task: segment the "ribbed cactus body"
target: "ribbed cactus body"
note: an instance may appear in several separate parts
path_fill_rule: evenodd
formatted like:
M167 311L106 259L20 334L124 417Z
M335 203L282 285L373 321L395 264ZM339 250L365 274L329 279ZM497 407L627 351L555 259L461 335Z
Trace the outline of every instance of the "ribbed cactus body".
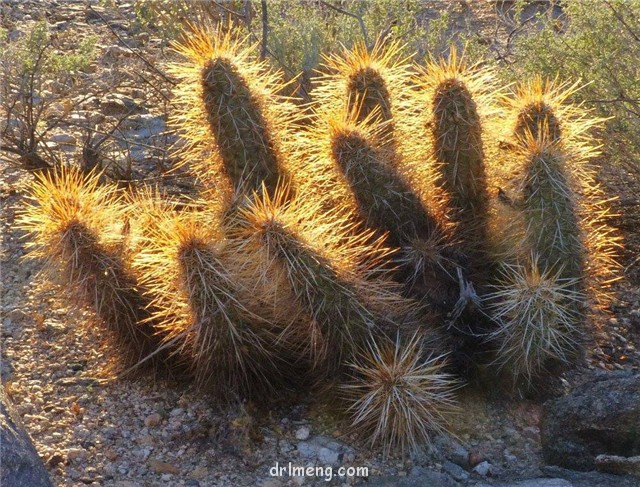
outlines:
M260 189L263 183L268 190L274 191L281 172L274 141L259 102L245 79L231 60L222 56L211 60L204 65L202 72L202 100L211 132L216 142L224 167L236 190L248 193Z
M264 231L263 236L272 258L284 267L296 300L317 324L322 334L327 353L338 363L343 359L351 356L358 345L375 325L375 317L362 300L355 285L342 277L329 260L298 239L295 234L277 222L272 222Z
M348 112L358 111L358 121L362 121L373 115L377 115L384 121L390 121L393 117L391 102L391 98L386 81L380 71L370 65L356 70L355 72L349 74L347 80L347 91L346 96Z
M229 271L224 265L216 251L207 242L191 241L184 244L178 252L178 261L185 297L188 304L190 326L184 336L193 358L193 366L197 379L201 385L212 388L227 398L232 391L242 396L253 395L270 387L277 376L277 370L273 365L272 350L268 350L270 344L263 340L255 330L256 324L250 321L258 321L237 298L238 293Z
M440 176L440 184L448 196L454 219L459 223L458 229L466 251L476 259L481 257L486 239L486 225L488 206L488 195L484 162L482 131L478 109L470 91L461 79L449 78L435 86L432 103L433 120L432 131L434 143L434 151Z
M585 321L592 289L593 263L598 261L597 252L589 241L611 240L605 225L597 229L591 226L589 212L595 211L595 220L599 218L597 209L602 207L597 186L587 165L588 158L593 156L593 148L585 131L595 123L575 106L564 103L577 87L536 78L515 88L515 97L506 100L506 106L511 109L513 123L511 127L514 142L511 156L512 172L507 185L510 198L509 213L514 216L504 227L512 245L503 252L502 272L493 292L488 298L493 317L500 325L493 335L497 348L496 362L511 373L514 385L527 388L541 379L575 363L583 356L583 346L589 334Z
M288 290L281 294L283 298L282 307L301 310L308 322L294 326L302 327L303 334L297 333L298 338L307 341L306 347L319 373L337 371L371 332L389 326L397 330L403 320L410 321L412 308L418 310L419 306L397 294L399 287L388 280L388 273L382 265L388 253L377 241L372 243L371 233L361 233L341 212L322 212L319 202L308 202L297 199L288 202L279 193L276 198L258 198L239 210L237 220L232 224L231 241L238 249L237 255L248 261L245 267L254 269L251 273L258 289L269 285L273 279L286 281Z
M558 271L561 277L572 279L581 279L584 274L585 249L582 240L574 194L569 181L566 166L567 162L560 149L551 144L541 142L532 147L531 151L527 153L524 176L522 184L522 204L526 225L525 237L533 253L538 256L538 264L542 272L549 271Z
M399 246L411 239L428 236L437 228L438 224L419 199L393 167L387 161L384 154L364 132L347 128L335 133L332 138L332 153L334 162L349 184L358 203L360 211L368 226L389 232L390 243L395 246Z
M72 288L72 293L77 294L81 301L90 305L107 328L116 335L117 348L123 352L126 362L134 364L155 352L161 340L154 335L155 331L148 321L149 315L147 310L148 300L140 294L135 278L127 268L123 260L114 249L109 249L100 243L97 235L80 222L72 222L67 228L61 241L61 254L56 258L65 263L66 285Z

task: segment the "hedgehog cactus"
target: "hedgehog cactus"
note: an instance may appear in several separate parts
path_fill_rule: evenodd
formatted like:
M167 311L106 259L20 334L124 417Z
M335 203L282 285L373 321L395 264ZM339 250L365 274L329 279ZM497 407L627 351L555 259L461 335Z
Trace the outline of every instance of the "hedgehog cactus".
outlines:
M92 307L102 323L114 338L118 352L128 366L134 366L158 349L160 342L149 320L148 301L140 292L135 278L122 256L122 223L124 216L121 200L114 187L99 184L99 174L93 174L86 177L77 170L64 167L59 174L39 175L30 192L37 203L27 207L21 218L21 226L31 234L32 241L28 244L36 250L29 255L33 258L44 258L50 272L74 297L73 302L84 303Z
M451 245L451 231L446 221L439 220L412 189L405 177L395 168L393 157L388 155L388 149L380 141L379 128L373 128L366 118L361 124L349 119L341 123L337 117L330 121L329 132L332 162L346 180L352 192L362 219L368 227L387 234L387 243L401 249L395 259L401 266L401 281L406 283L412 295L421 298L425 296L430 304L445 313L452 308L457 298L456 264L453 259L454 249Z
M116 191L67 168L59 175L39 178L32 191L39 204L28 207L22 220L37 250L85 302L90 302L131 363L169 349L191 366L199 386L212 388L223 402L270 390L293 370L300 379L329 379L350 364L353 380L345 387L354 425L389 454L393 449L414 450L446 427L444 413L452 408L453 378L443 371L442 349L453 349L451 360L460 370L486 353L487 343L494 347L496 363L511 372L515 384L532 383L556 365L570 365L580 356L588 328L584 324L588 301L610 282L615 239L604 221L607 206L588 161L595 153L588 131L596 122L580 107L565 103L578 87L537 78L516 87L514 97L502 97L507 118L494 116L497 93L493 73L476 65L469 67L453 48L448 61L431 61L414 76L398 44L378 42L371 50L362 45L325 59L325 74L318 77L312 116L304 130L299 124L302 114L285 96L278 75L253 58L253 52L230 26L210 31L198 29L175 48L186 60L170 69L179 80L173 124L182 138L175 152L206 185L201 198L179 205L150 190L129 199L127 212ZM467 304L486 292L490 282L494 291L482 297L482 313ZM498 187L498 198L491 198L487 187Z
M587 118L579 108L565 103L577 86L535 80L517 87L515 98L506 100L512 112L512 126L517 166L513 183L507 187L512 196L515 216L506 227L511 247L503 254L503 270L495 291L488 298L499 327L492 335L498 345L498 363L509 366L516 384L523 378L527 386L555 365L569 365L581 356L581 346L585 339L584 312L593 289L594 266L600 269L610 268L611 246L616 244L608 227L602 224L599 208L603 207L600 192L586 161L595 153L586 132L598 120ZM598 288L605 284L601 279Z
M284 88L278 73L269 73L265 63L255 62L252 58L254 46L244 47L247 39L239 39L231 26L226 33L220 28L212 32L196 29L186 41L174 46L187 62L173 65L170 71L181 80L176 95L178 108L172 118L173 124L188 142L188 148L178 147L178 153L185 162L194 162L196 173L212 187L219 185L220 168L230 180L236 193L248 193L262 189L262 183L273 194L279 179L288 179L285 161L288 134L294 121L293 105L277 94Z

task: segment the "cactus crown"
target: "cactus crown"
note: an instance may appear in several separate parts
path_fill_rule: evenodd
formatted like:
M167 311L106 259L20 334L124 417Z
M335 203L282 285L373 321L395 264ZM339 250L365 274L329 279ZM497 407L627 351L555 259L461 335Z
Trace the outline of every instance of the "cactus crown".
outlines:
M39 256L47 256L50 252L49 246L58 238L62 238L69 227L80 223L102 240L112 243L122 238L117 226L122 220L124 210L120 196L113 186L100 184L100 174L92 173L87 176L73 167L63 166L59 173L37 173L35 182L30 189L33 203L26 208L21 217L21 226L31 234L32 239L26 245L43 251Z
M407 61L411 58L402 55L403 45L397 42L385 42L378 40L370 50L363 42L356 43L350 50L344 47L341 53L324 57L323 73L318 80L321 84L314 93L320 107L341 108L351 111L358 107L358 121L368 118L376 109L378 118L389 122L393 117L394 103L400 103L398 88L404 85L408 79Z
M568 102L575 93L581 89L579 82L561 82L557 79L552 80L544 79L540 76L535 76L528 81L517 84L514 90L513 96L502 97L503 102L509 111L513 114L512 131L517 140L530 138L526 133L531 132L534 140L538 138L539 133L544 126L545 132L542 137L556 142L562 140L565 145L570 144L574 145L586 142L590 139L588 132L593 126L599 124L602 120L587 113L583 107L574 105Z

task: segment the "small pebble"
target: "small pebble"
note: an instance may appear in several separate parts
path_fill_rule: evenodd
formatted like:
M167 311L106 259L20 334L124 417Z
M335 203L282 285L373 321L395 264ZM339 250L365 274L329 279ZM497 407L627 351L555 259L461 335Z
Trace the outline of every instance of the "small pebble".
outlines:
M72 448L67 451L67 459L71 461L72 460L86 458L87 454L86 450L78 448Z
M476 473L484 477L490 475L492 466L489 462L485 461L483 461L474 467L473 470Z
M144 422L145 426L150 427L154 427L159 425L161 421L161 416L157 413L155 413L145 418Z
M147 462L150 468L157 473L166 474L176 474L176 475L180 473L179 468L169 463L160 461L155 459L151 459Z
M301 426L303 427L298 428L295 434L296 439L301 440L303 441L308 439L310 435L310 428L306 426Z

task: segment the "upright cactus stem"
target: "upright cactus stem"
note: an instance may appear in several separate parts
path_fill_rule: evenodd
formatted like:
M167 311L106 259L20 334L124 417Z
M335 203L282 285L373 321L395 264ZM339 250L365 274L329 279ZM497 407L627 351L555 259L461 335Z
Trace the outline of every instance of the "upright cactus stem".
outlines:
M238 191L249 192L257 190L263 182L270 190L275 189L280 172L274 142L268 130L268 125L261 110L259 101L252 92L248 84L231 60L222 57L218 57L206 62L202 72L202 88L203 102L211 132L215 138L225 169Z
M523 210L526 223L526 232L525 237L532 251L537 255L541 272L557 272L561 278L581 280L584 274L585 253L575 199L566 169L567 159L558 145L542 138L534 139L530 133L526 141L525 170L522 186ZM542 125L541 131L547 129Z
M517 116L516 126L514 130L516 137L521 139L526 138L529 132L534 139L542 137L554 142L560 140L562 135L560 124L552 108L543 100L536 100L521 109Z
M357 114L356 122L367 121L371 123L387 122L384 126L385 142L391 144L396 143L392 137L397 111L405 108L406 99L405 95L409 74L407 57L402 56L402 45L396 42L385 42L378 40L370 49L363 43L358 43L350 49L345 48L338 54L325 57L324 74L319 79L320 85L314 93L319 108L331 111L343 110L344 112Z
M506 106L511 110L513 122L510 126L515 144L510 156L517 163L505 185L514 198L509 214L514 217L506 228L512 246L505 252L501 275L487 299L493 317L499 325L492 336L498 348L496 362L511 372L514 385L527 387L561 367L566 368L582 357L588 333L585 321L589 300L602 294L596 283L611 265L610 249L615 240L607 226L599 220L603 208L602 195L587 162L595 153L588 131L598 120L586 116L584 110L565 102L578 86L536 78L515 88L515 97L506 99Z
M431 108L433 116L431 127L434 143L434 153L440 176L440 184L447 194L458 225L459 236L470 259L476 263L482 261L486 251L488 204L487 178L485 172L481 120L476 102L466 80L466 66L453 50L448 63L429 65L425 71L430 78L432 85L432 93Z
M364 66L351 73L348 78L347 91L348 110L353 111L358 109L359 117L359 121L364 120L372 114L377 113L383 121L390 121L393 117L391 103L391 97L387 87L386 81L380 71L371 66Z
M464 240L481 245L484 240L485 225L484 221L487 217L487 192L482 149L482 130L475 103L465 85L458 80L452 79L443 82L437 87L433 103L434 122L433 133L437 160L441 163L442 186L449 193L451 204L458 213L455 218L459 221Z
M176 50L185 58L185 62L172 65L169 70L180 80L176 93L176 111L172 119L173 124L187 141L187 148L180 146L177 153L182 159L195 167L197 175L212 187L219 185L219 172L227 176L237 194L250 194L263 188L273 194L280 179L290 182L286 161L289 150L284 147L290 138L289 132L296 119L295 108L286 98L279 95L285 85L280 82L279 73L270 72L265 63L254 60L252 53L254 46L245 47L246 39L241 39L230 25L226 32L221 27L213 31L195 29L188 39L175 45Z
M561 83L556 80L546 80L539 76L534 76L530 81L521 83L516 86L514 98L507 99L507 103L514 114L513 134L517 140L534 139L541 138L550 142L566 141L572 136L571 132L582 132L592 125L593 121L579 120L576 108L566 102L579 88L578 84Z

